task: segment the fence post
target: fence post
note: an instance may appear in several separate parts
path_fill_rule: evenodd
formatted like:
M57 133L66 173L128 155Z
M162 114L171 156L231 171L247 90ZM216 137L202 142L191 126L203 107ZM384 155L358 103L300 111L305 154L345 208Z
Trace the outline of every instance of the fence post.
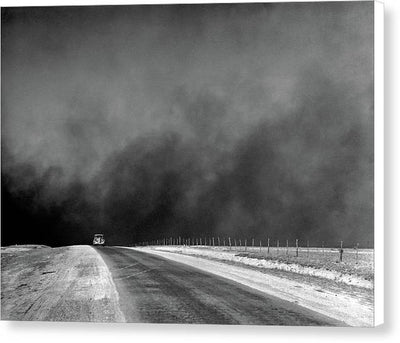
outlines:
M343 258L343 241L341 241L340 244L340 252L339 250L340 256L340 262L342 262Z
M212 236L212 245L215 246L214 236L213 238Z
M267 254L271 253L270 252L270 239L268 236L267 241Z
M289 251L288 252L289 244L287 239L286 242L286 255L288 255Z
M298 239L296 239L296 257L298 257L299 250L298 247L299 249L298 243Z
M359 243L357 243L356 246L356 264L358 264L358 253Z
M217 237L218 246L220 246L220 239L221 238Z
M255 243L254 238L252 238L252 246L254 250Z

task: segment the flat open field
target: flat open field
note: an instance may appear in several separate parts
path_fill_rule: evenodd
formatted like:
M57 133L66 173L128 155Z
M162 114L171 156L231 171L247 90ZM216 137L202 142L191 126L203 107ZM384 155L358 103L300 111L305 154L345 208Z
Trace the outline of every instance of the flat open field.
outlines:
M274 247L269 249L269 254L266 247L259 248L247 247L247 250L241 249L239 250L243 256L269 260L274 260L290 264L298 264L302 266L332 270L343 273L356 275L370 281L374 280L374 249L344 249L341 263L340 258L339 250L335 248L299 248L298 256L296 256L296 248L285 247L279 248ZM233 248L235 252L238 248ZM229 248L225 249L229 251Z

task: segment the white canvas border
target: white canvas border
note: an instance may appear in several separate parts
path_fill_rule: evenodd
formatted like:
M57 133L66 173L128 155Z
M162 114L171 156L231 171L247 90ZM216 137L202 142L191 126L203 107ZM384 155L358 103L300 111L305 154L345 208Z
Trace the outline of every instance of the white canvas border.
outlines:
M374 322L375 326L383 324L384 320L384 4L375 0L374 7L374 244L375 252L374 279L375 283L374 288L374 312L375 310Z
M374 224L375 230L375 325L383 324L384 317L384 231L384 103L384 68L383 38L384 32L384 4L375 0L375 41L374 70L375 86L374 103L375 139L374 176L375 182L374 186L375 204ZM203 332L204 327L194 326L182 332L182 326L172 327L166 324L157 336L156 327L151 325L137 325L131 330L120 325L114 326L107 325L104 329L100 329L100 324L72 323L49 323L49 333L44 333L45 323L8 323L1 322L1 327L7 326L7 331L14 332L17 337L18 331L22 335L18 342L25 342L34 336L39 337L41 342L53 342L57 337L59 342L69 342L71 338L79 340L83 338L90 341L97 339L102 342L118 339L134 339L139 341L147 336L156 336L160 339L165 338L162 342L173 341L171 335L175 333L177 337L186 338ZM230 1L197 1L189 0L185 1L147 0L141 1L115 0L0 0L0 6L49 6L72 5L92 5L147 4L233 2L307 2L303 0L290 0L242 1L238 0ZM215 342L227 338L234 342L243 341L246 337L252 340L258 339L260 334L267 331L255 328L254 333L245 336L235 328L227 337L216 332L215 326L211 326L209 334L200 334L200 340L196 339L192 341L202 341L207 338L215 337ZM283 333L292 340L299 342L310 341L304 336L309 329L277 328L269 328L271 336L275 339L274 342L289 341L277 339L278 332ZM325 333L332 337L325 337L323 330L317 328L318 334L324 342L335 342L340 336L341 341L347 336L352 340L357 337L351 335L346 329L347 335L338 335L339 330L326 329ZM364 338L366 342L375 341L377 336L371 335L364 331L358 338ZM306 0L314 3L319 0ZM2 329L1 337L4 338Z

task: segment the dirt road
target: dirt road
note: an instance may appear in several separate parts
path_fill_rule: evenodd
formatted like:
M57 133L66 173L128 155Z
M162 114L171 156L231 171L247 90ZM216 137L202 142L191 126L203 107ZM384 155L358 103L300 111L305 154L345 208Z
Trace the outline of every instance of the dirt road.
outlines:
M2 249L1 312L3 320L89 321L98 322L194 323L227 324L288 325L344 325L343 323L295 304L208 272L158 256L139 251L117 247L108 247L72 246L60 248L23 249L19 248Z
M297 305L266 294L232 281L205 272L198 269L143 252L115 247L101 247L96 249L103 258L111 273L119 295L121 310L128 322L177 323L239 324L277 325L344 325L342 323L303 308Z

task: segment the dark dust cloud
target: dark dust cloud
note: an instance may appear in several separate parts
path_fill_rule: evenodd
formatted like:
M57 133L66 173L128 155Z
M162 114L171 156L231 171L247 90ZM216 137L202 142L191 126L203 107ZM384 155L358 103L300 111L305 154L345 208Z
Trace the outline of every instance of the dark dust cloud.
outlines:
M2 244L37 243L56 245L90 243L94 233L104 232L109 244L127 244L166 237L220 237L292 240L296 239L335 246L340 239L347 243L373 246L373 2L329 3L75 7L43 8L2 8Z

